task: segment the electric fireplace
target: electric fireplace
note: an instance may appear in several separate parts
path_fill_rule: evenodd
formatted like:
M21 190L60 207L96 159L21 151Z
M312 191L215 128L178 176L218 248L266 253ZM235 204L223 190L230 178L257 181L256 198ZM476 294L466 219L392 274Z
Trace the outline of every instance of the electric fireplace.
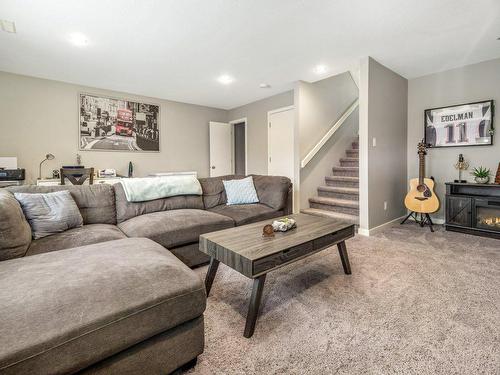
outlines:
M484 236L500 239L500 185L496 184L453 183L446 183L446 220L445 224L446 230L455 231Z
M492 230L500 232L500 200L476 199L475 202L475 226L480 229Z

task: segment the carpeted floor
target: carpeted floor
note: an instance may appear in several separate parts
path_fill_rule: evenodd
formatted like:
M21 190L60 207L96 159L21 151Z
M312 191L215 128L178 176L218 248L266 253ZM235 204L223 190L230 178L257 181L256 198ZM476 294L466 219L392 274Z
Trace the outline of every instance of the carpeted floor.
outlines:
M248 340L242 336L252 281L221 264L205 311L206 333L206 348L196 367L188 372L195 374L500 374L500 241L439 230L432 233L413 224L395 226L373 237L356 236L347 243L353 275L344 275L336 247L328 249L268 275L264 290L263 303L254 336ZM204 277L207 267L196 270Z

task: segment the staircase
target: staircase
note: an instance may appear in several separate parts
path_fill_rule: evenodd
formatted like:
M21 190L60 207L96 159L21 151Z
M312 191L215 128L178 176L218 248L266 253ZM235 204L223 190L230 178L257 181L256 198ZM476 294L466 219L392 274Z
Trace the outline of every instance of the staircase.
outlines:
M325 177L325 185L318 187L318 196L309 198L310 208L301 210L301 212L314 215L332 218L354 224L359 224L359 141L357 140L351 143L353 148L346 150L346 157L340 159L340 165L332 168L333 175Z

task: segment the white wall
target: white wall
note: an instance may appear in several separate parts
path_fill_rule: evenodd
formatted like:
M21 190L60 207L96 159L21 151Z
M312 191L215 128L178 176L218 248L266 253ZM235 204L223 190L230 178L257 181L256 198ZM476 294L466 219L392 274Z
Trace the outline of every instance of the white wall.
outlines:
M500 58L409 80L408 89L408 127L407 146L408 160L407 169L409 178L418 177L418 160L416 148L418 143L424 136L424 110L432 108L491 99L495 100L496 105L500 99ZM444 218L444 201L445 187L444 183L458 178L458 174L454 166L460 153L464 154L465 159L470 163L470 167L484 166L491 169L494 178L500 159L500 128L498 118L494 119L497 129L494 135L493 146L454 147L430 149L426 158L426 175L435 177L436 183L436 192L441 201L441 209L433 216L441 219ZM470 170L462 175L466 180L473 181L473 177L469 174Z
M126 174L129 160L134 163L136 176L144 176L151 172L193 170L201 176L209 176L209 154L208 121L227 121L227 111L218 109L104 90L30 77L0 72L0 156L18 156L18 166L26 169L28 182L34 182L38 174L38 164L48 152L53 153L56 158L44 164L44 176L49 175L52 169L58 169L62 165L70 165L76 163L76 154L80 152L84 166L99 168L115 168L118 173ZM80 91L114 97L121 97L160 104L161 135L160 153L109 152L97 151L79 151L78 104L77 96Z
M350 74L347 72L312 83L300 82L296 85L295 92L297 114L299 145L299 159L302 160L330 129L335 122L340 118L345 111L358 97L358 89ZM332 167L339 164L339 158L344 157L346 149L350 147L351 142L357 137L358 127L358 114L356 110L335 134L305 167L300 170L300 209L309 207L308 199L317 195L317 187L325 184L324 177L332 175Z
M400 217L405 214L404 200L407 190L407 151L406 147L407 133L407 111L408 81L371 58L362 60L361 69L360 96L360 136L362 149L360 153L360 168L364 168L360 180L361 195L360 204L366 206L361 209L360 228L369 230ZM376 147L373 146L373 138L376 138ZM387 202L387 210L384 210L384 202Z

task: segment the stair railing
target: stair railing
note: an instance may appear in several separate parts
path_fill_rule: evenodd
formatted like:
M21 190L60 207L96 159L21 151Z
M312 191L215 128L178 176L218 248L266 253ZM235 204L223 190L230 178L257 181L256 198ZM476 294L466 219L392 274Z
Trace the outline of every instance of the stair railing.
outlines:
M328 131L311 150L304 158L301 162L301 168L304 168L314 157L317 153L324 145L335 133L342 125L345 121L354 111L359 105L359 99L357 98L342 115L332 126Z

